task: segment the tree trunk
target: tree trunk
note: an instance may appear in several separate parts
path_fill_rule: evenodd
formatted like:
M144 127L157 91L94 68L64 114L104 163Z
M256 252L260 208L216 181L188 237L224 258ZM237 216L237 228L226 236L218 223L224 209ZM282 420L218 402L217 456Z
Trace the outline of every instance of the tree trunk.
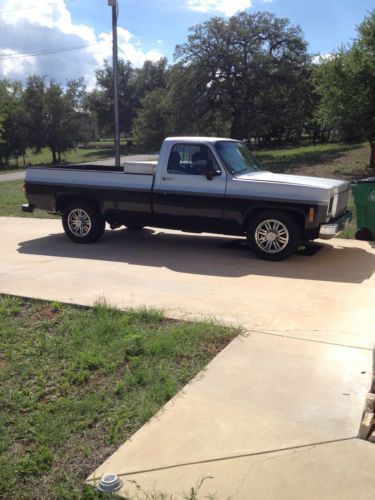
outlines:
M375 139L370 139L370 160L369 164L370 168L374 169L375 171Z
M238 108L234 107L233 114L232 113L231 134L231 138L241 140L243 139L243 134L241 122L241 112Z
M55 150L51 148L52 156L52 160L54 165L55 164L57 163L57 159L56 152Z

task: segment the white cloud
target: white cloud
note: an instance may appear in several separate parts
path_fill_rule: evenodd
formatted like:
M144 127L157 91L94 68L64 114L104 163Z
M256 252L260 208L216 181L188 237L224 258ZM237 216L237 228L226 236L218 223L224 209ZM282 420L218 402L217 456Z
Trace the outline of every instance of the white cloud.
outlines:
M230 16L236 13L236 12L244 10L252 6L251 0L187 0L187 5L190 9L201 12L205 13L212 12L216 12L222 14L226 16Z
M315 64L320 64L326 61L328 61L334 58L334 54L328 53L326 54L319 54L312 57L312 62Z
M118 37L119 57L130 61L137 67L141 66L146 59L154 61L160 59L161 55L160 53L154 50L144 52L139 46L137 41L135 44L131 43L132 35L129 31L120 27L118 29ZM98 43L94 46L87 49L92 52L98 63L101 64L105 58L110 58L112 54L112 33L101 33L98 37Z
M24 71L26 70L28 74L35 73L36 67L36 57L20 57L15 51L8 49L3 50L0 54L8 57L1 60L1 66L0 66L3 78L15 79L19 78L23 78Z
M112 33L96 33L93 27L86 25L74 23L64 0L41 0L37 3L33 0L0 0L0 33L0 78L19 79L25 80L28 75L34 73L47 76L61 82L84 75L87 85L92 86L95 81L95 70L103 63L104 59L110 59L112 55ZM146 52L142 49L139 41L133 41L135 36L125 29L119 26L118 31L119 56L129 60L136 66L141 66L146 59L158 60L163 55L155 50ZM37 56L17 57L21 54L38 52L44 50L57 50L64 47L76 47L79 46L88 46L80 50Z

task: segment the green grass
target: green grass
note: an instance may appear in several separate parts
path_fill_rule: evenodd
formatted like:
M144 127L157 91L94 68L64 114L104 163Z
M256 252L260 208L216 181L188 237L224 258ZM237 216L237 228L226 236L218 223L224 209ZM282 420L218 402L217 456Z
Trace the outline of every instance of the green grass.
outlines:
M0 295L0 481L2 498L92 498L96 496L83 484L86 477L141 426L239 333L233 329L208 323L188 323L166 320L161 312L151 310L121 311L101 305L88 309L55 303L32 301Z
M280 173L297 174L327 177L333 177L347 180L351 180L367 176L374 173L368 167L370 152L369 146L366 143L354 144L333 143L335 144L321 144L288 148L284 148L254 151L255 155L266 169Z
M36 210L32 213L23 213L20 206L24 203L28 203L22 189L23 185L23 181L12 181L10 182L0 182L0 216L26 217L43 218L55 218L59 217L40 210Z
M348 209L353 213L353 217L351 221L348 225L346 229L338 235L339 238L350 239L354 239L357 230L356 221L356 208L354 202L353 196L351 195L348 205Z

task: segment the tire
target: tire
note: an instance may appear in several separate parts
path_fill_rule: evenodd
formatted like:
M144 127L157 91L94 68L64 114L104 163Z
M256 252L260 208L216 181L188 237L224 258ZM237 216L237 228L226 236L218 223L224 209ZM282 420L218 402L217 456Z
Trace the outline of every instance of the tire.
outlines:
M105 228L105 221L98 209L95 205L87 202L81 202L77 201L71 203L64 208L62 218L62 222L65 233L71 240L77 243L84 244L95 242L103 235Z
M267 211L254 216L250 223L246 234L249 247L260 259L271 261L281 261L295 254L302 240L301 232L296 222L293 217L285 213L274 211Z
M355 237L356 240L368 241L372 241L372 235L371 231L367 228L361 228L356 232Z

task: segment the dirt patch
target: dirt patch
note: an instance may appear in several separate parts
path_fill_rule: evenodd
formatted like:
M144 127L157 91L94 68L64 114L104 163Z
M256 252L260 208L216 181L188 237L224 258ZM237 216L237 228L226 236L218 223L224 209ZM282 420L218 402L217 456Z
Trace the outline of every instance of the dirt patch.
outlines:
M54 319L57 315L58 311L53 309L52 307L48 305L48 306L41 308L30 317L30 320L34 322L37 321L46 321Z

